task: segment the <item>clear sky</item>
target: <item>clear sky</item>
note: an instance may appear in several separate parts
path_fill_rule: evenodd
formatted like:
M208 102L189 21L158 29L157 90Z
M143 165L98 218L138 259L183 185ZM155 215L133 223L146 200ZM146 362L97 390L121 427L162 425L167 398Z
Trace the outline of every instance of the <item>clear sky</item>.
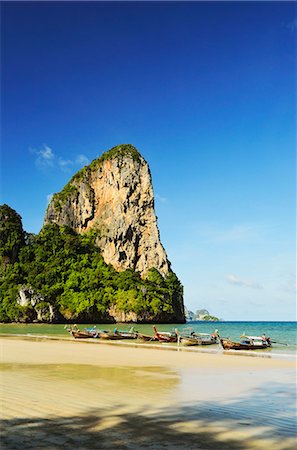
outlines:
M151 167L161 239L173 268L184 285L186 306L192 310L203 308L226 320L296 320L295 222L296 68L296 42L297 22L294 2L174 2L86 3L54 2L48 3L2 2L2 90L1 203L7 203L22 216L25 230L37 233L41 227L49 196L61 189L78 169L110 148L121 143L132 143L142 154Z

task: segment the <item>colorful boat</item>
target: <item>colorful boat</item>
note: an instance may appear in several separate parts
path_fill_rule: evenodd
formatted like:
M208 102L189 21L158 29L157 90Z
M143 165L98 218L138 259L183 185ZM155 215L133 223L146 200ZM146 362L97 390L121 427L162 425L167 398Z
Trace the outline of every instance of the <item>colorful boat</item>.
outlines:
M177 343L186 346L192 346L199 345L198 339L193 337L189 337L180 335L179 334Z
M98 330L95 330L95 327L91 328L93 329L87 329L87 328L82 331L80 330L76 324L72 326L65 326L65 329L76 339L99 338L99 334Z
M137 332L137 336L139 340L140 339L147 342L149 341L153 341L158 340L154 337L156 336L152 336L144 334Z
M220 341L221 344L224 350L254 350L265 349L271 347L271 345L270 338L265 339L265 340L260 337L256 336L244 336L242 340L239 342L235 342L231 340L228 338L221 338Z
M184 329L182 333L179 333L176 329L176 331L178 335L178 343L179 343L185 346L204 345L210 345L218 343L218 330L216 330L213 334L203 333L196 333L190 330L186 329Z
M177 342L177 333L175 332L158 332L155 325L153 326L154 334L154 339L159 341L162 342Z
M126 330L118 330L116 327L114 330L114 334L118 335L119 336L123 339L136 339L138 336L138 332L134 330L134 329L133 325L128 331Z
M107 331L105 332L101 332L100 335L100 339L107 340L119 340L126 339L123 337L119 334L112 332Z
M211 334L203 333L196 333L192 336L195 337L199 342L198 346L199 345L210 345L217 344L219 341L217 336L215 333Z

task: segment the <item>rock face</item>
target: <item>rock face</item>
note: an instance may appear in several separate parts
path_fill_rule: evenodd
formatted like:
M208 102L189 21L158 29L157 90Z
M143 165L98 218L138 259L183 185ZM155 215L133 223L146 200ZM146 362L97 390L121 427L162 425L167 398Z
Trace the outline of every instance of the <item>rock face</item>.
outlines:
M31 287L26 286L22 286L19 290L19 295L17 299L17 303L22 307L27 309L27 320L35 322L55 322L56 318L55 310L53 306L47 302L45 300L42 295L34 291Z
M154 267L164 276L168 275L169 265L165 251L160 240L154 208L154 198L150 171L147 163L134 147L130 145L120 145L107 152L77 173L59 194L54 195L47 209L44 224L55 223L61 226L65 225L70 227L80 234L92 230L96 232L97 238L96 242L100 249L105 262L112 265L118 271L129 269L141 272L141 276L145 277L149 269Z
M185 315L186 321L194 321L196 318L195 313L187 309L186 305L185 307Z

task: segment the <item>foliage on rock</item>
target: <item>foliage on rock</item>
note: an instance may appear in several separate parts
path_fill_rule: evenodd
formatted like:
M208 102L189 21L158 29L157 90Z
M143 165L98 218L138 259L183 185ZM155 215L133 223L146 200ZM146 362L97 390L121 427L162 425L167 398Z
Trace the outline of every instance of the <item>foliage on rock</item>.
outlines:
M164 248L161 244L154 207L154 199L151 175L148 165L137 149L128 143L114 147L75 174L60 193L54 195L47 209L43 228L37 236L24 233L20 216L6 204L0 208L0 248L1 252L0 279L0 321L38 321L107 322L111 321L184 322L183 289L177 277L172 271Z
M138 321L180 321L183 314L183 289L175 274L171 270L166 278L162 277L156 269L151 269L146 280L142 279L139 273L132 270L117 272L112 266L105 263L95 242L96 238L96 232L91 232L81 235L77 234L70 227L63 227L53 224L44 227L38 236L27 245L21 248L18 255L18 261L9 265L1 276L0 291L0 322L37 320L44 321L53 321L48 311L56 310L54 321L96 322L116 321L109 313L113 306L118 311L135 313ZM33 306L30 302L26 304L19 304L17 300L20 288L25 285L29 286L42 297L42 301ZM43 315L39 314L42 309Z
M23 230L22 224L22 220L19 214L14 210L5 204L0 206L0 257L2 263L12 263L16 261L20 249L25 243L25 234Z

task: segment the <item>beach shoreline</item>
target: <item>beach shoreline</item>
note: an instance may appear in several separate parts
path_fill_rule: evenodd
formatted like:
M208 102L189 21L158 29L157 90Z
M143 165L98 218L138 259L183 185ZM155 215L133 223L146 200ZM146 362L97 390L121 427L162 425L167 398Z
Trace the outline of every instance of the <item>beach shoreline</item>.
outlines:
M204 346L180 346L175 343L147 342L141 342L133 340L112 340L110 341L91 338L82 340L69 337L65 337L53 335L21 334L0 333L0 339L10 339L34 341L50 341L73 342L80 344L103 345L124 347L174 351L181 352L197 353L219 355L217 354L229 356L233 355L238 356L252 357L270 359L276 359L296 361L296 352L284 353L278 353L273 351L273 348L267 348L263 350L223 350L220 345Z
M105 343L94 345L69 339L62 340L58 339L2 337L0 341L1 349L2 418L5 431L3 438L3 449L55 448L106 449L117 447L125 449L159 448L186 449L249 449L266 448L287 450L294 447L295 433L293 413L296 399L292 393L296 373L294 361L266 358L253 358L211 353L161 350L142 346L112 345Z

